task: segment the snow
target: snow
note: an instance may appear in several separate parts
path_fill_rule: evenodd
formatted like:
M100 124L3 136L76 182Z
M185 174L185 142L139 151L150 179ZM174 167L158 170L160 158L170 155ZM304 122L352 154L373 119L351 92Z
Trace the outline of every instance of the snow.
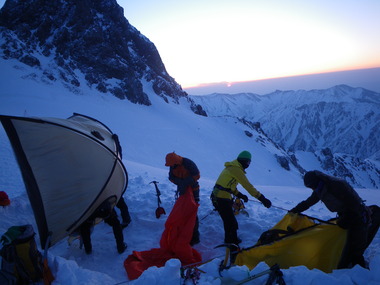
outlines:
M284 209L289 209L308 196L311 192L302 186L301 177L295 169L287 171L280 167L267 148L244 135L241 125L232 119L203 117L193 114L182 101L180 105L165 102L153 94L148 85L144 87L152 102L152 106L135 105L127 101L100 94L82 84L80 93L72 94L58 82L48 85L29 78L33 78L31 71L25 66L18 64L18 68L11 68L12 61L8 61L9 67L1 69L0 114L5 115L67 118L75 112L94 117L107 125L114 133L118 134L123 148L124 163L129 174L129 183L124 197L129 207L132 223L123 231L128 248L121 256L117 252L111 227L103 223L96 226L92 235L93 253L87 256L76 240L70 247L65 239L50 248L48 254L49 264L56 279L54 284L179 284L180 280L180 262L175 259L169 260L163 268L152 267L147 270L136 281L129 281L122 263L133 250L140 251L158 247L165 221L175 202L174 195L175 187L167 178L168 168L163 165L166 153L174 151L195 161L201 172L201 200L199 210L201 242L194 247L202 254L203 261L212 260L201 266L200 284L230 284L267 269L268 265L261 263L251 271L245 266L235 266L223 272L223 279L218 272L218 266L224 255L224 248L213 249L223 241L223 228L221 218L213 211L209 196L216 179L225 162L235 159L240 150L250 150L253 155L252 165L247 169L247 176L254 185L271 200L274 206L268 210L253 198L245 205L250 217L238 214L239 236L243 241L242 248L254 245L262 232L272 227L287 213ZM0 191L6 191L11 198L11 206L0 208L0 235L13 225L32 224L36 231L37 227L18 166L4 130L0 127ZM300 266L282 270L287 285L326 284L380 284L380 248L379 232L365 253L371 271L357 266L351 269L337 270L330 274ZM380 191L373 189L356 189L369 206L380 202ZM318 218L327 219L335 216L319 203L304 213ZM157 205L153 180L159 181L162 204L167 213L158 219L154 216ZM317 163L300 154L302 162L312 169ZM267 277L262 277L246 284L264 284ZM39 245L38 234L36 238Z

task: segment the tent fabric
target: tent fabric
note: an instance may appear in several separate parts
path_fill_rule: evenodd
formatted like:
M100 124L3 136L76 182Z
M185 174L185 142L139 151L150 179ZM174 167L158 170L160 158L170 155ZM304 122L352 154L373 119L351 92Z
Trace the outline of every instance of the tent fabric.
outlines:
M37 224L42 248L44 248L50 234L50 247L73 232L81 224L99 207L102 202L111 197L115 197L118 201L127 187L128 176L119 153L120 148L109 128L95 119L79 114L75 114L68 119L50 118L31 118L7 116L0 116L1 122L9 138L19 165Z
M294 266L304 265L310 269L316 268L328 273L337 268L343 250L346 242L347 235L347 231L334 224L317 223L313 220L306 216L302 215L287 213L279 223L272 228L274 230L281 230L288 231L290 234L285 234L279 239L268 244L260 244L260 241L254 246L243 250L236 255L235 265L245 265L252 270L258 263L263 261L270 266L277 264L284 269Z
M176 202L165 224L165 228L160 239L160 248L156 248L146 251L139 252L135 251L124 260L124 266L130 280L133 280L137 278L148 268L152 266L161 267L165 265L166 261L172 258L176 258L180 260L183 266L201 261L201 256L199 252L190 246L193 230L195 224L198 206L194 199L191 187L189 187L184 195L180 196Z

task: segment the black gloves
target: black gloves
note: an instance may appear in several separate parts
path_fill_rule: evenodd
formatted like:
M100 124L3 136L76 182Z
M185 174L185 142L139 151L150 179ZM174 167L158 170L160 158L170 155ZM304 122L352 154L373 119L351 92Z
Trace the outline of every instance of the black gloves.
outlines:
M272 204L270 200L266 198L265 197L262 193L261 195L258 199L266 208L270 208Z
M296 214L299 214L301 212L296 208L298 207L295 207L290 210L288 212Z
M246 203L248 202L248 197L245 195L239 192L236 196L237 197L241 199Z
M288 212L296 214L301 214L299 213L303 212L304 209L302 209L302 203L299 204L290 210Z
M310 206L310 202L307 201L309 200L305 200L301 202L295 206L295 207L288 211L288 212L292 213L299 214L307 210L311 205Z

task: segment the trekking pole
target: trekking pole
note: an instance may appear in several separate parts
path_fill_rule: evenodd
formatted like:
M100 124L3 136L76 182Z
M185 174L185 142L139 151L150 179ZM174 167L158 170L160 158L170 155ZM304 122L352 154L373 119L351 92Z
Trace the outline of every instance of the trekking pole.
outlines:
M212 210L206 215L202 218L199 220L201 221L208 217L210 215L215 211L217 210L215 209Z

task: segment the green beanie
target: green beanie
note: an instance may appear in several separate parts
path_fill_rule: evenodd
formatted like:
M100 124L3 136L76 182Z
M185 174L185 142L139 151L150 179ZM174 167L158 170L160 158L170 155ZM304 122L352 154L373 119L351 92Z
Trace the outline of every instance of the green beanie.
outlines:
M251 153L247 151L243 151L238 155L237 159L244 159L251 160Z

